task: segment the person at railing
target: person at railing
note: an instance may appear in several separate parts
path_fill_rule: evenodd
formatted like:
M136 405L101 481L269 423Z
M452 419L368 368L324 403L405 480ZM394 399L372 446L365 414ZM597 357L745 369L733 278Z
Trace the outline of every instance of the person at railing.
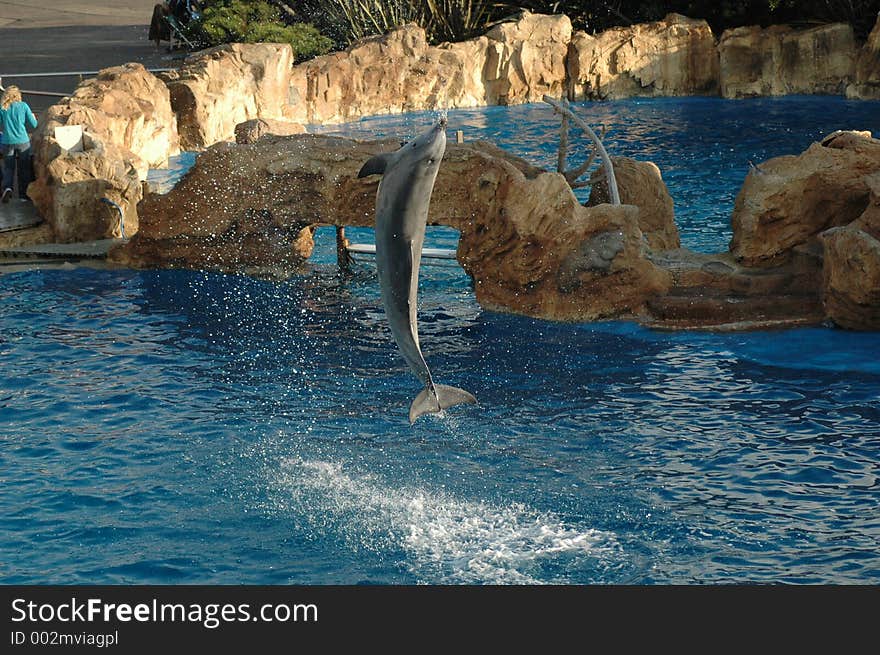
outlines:
M0 149L3 153L2 194L2 202L7 203L12 196L14 179L17 171L19 198L23 201L29 201L27 194L27 187L33 179L33 169L30 139L27 128L37 128L37 121L30 107L22 99L19 87L9 84L0 98L0 129L2 133L0 140Z

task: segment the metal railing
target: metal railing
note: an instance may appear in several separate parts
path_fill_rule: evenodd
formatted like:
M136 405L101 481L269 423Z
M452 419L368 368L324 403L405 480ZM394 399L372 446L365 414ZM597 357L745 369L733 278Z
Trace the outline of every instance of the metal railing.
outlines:
M2 80L5 78L32 78L55 77L79 77L80 82L86 77L98 75L101 71L64 71L61 72L21 73L7 73L0 76L0 91L4 90ZM48 91L40 91L19 89L23 95L33 95L57 97L68 97L71 93L64 93ZM153 68L145 70L152 73L168 72L178 70L175 68Z

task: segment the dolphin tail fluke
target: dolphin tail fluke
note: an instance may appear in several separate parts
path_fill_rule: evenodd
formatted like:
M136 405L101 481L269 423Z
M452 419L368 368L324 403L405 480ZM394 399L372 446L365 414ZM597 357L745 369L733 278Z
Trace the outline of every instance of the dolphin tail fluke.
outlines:
M453 406L466 403L475 404L477 399L468 392L462 389L446 385L436 384L433 388L427 387L417 396L410 407L409 416L410 423L414 423L419 416L430 413L436 413Z

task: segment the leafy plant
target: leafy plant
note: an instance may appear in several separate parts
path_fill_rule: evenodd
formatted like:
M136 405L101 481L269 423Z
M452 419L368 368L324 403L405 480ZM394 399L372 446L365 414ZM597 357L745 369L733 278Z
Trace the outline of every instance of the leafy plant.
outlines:
M199 17L190 23L190 29L202 43L209 46L232 42L255 43L260 42L289 43L293 49L296 60L301 61L327 52L333 47L333 40L321 34L312 24L297 22L287 25L278 7L263 0L250 1L246 0L214 0L204 3Z

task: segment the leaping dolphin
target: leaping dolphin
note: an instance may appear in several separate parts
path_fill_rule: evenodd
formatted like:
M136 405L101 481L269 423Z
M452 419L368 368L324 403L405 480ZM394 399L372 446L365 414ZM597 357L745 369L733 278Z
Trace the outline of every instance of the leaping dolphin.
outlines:
M444 115L430 129L392 153L380 154L368 160L357 174L359 178L374 174L382 174L377 193L375 231L377 268L383 304L393 337L414 374L425 386L412 403L409 412L410 424L423 414L438 413L447 408L464 403L476 403L475 397L463 389L435 383L420 349L417 327L417 297L419 268L426 228L429 202L446 143L445 129L447 121Z

